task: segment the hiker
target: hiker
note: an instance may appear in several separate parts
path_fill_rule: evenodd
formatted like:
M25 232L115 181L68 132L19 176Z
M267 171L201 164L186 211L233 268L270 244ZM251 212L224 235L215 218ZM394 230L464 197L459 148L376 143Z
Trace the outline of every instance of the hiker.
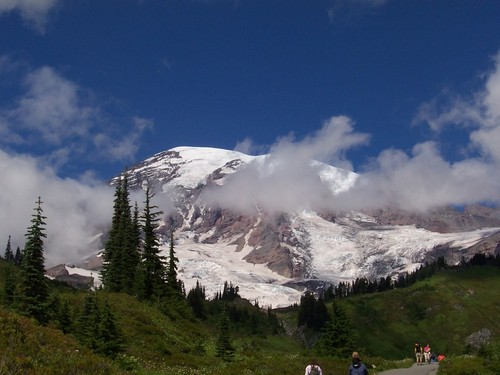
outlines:
M322 370L318 363L316 359L312 359L309 365L306 366L305 371L305 375L323 375Z
M415 343L414 352L415 350L416 364L418 365L422 365L423 349L419 343L417 343L419 342Z
M358 352L353 352L352 355L352 364L350 365L348 375L368 375L368 371L365 365L365 364L362 363Z
M437 357L435 353L431 353L430 359L432 363L438 362L437 361Z
M427 344L424 348L424 357L425 363L426 363L430 364L431 360L430 358L431 356L431 350L429 344Z

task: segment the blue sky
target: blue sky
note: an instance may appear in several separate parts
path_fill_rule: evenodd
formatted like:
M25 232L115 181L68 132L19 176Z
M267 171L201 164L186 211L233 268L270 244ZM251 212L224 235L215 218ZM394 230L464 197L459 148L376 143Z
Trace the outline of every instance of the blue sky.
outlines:
M354 170L359 171L383 150L394 148L409 152L416 143L439 138L440 149L449 161L459 160L469 134L461 128L439 133L431 130L425 121L415 122L422 105L434 100L445 103L452 97L473 95L485 84L484 75L495 68L493 59L500 49L500 3L496 1L403 1L399 0L305 1L195 1L75 1L41 0L37 1L0 1L0 129L4 135L0 148L11 154L31 154L53 166L59 175L76 178L91 170L100 180L112 177L124 168L157 152L181 145L206 146L232 149L237 146L250 153L267 152L279 139L293 135L295 143L315 133L332 117L342 115L351 118L354 132L370 134L368 141L344 151L342 157L353 163Z
M395 204L405 208L423 210L445 204L461 205L482 202L498 204L500 195L500 1L493 0L297 0L291 1L225 0L0 0L0 171L2 175L1 220L9 224L0 230L0 240L12 233L20 242L37 195L43 195L54 227L77 227L57 243L63 247L94 234L94 229L110 220L110 194L102 185L125 168L158 152L178 146L204 146L238 150L253 154L286 152L290 168L298 164L292 155L304 155L363 174L362 182L333 206L353 209L378 204ZM295 175L289 186L295 186L300 178ZM305 197L297 195L294 201L303 201Z

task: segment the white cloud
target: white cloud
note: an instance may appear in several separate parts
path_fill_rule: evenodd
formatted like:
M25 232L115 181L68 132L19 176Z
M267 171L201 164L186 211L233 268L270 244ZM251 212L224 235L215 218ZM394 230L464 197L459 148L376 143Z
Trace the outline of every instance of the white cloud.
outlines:
M494 164L485 162L478 159L467 159L454 163L448 163L441 155L435 142L427 142L415 145L410 156L400 150L386 150L379 155L371 169L364 174L357 181L354 188L335 197L335 207L343 209L377 208L391 206L414 211L424 211L441 206L471 204L481 202L500 202L500 176L495 172L499 167Z
M283 138L275 145L271 149L271 154L278 155L281 159L294 161L299 160L306 161L312 159L333 164L346 169L352 169L352 165L346 158L346 152L351 149L358 146L367 144L370 138L368 134L355 132L354 129L354 123L348 116L334 116L325 122L320 130L313 134L298 142L294 142L293 135Z
M470 129L470 142L471 149L480 151L481 157L486 159L491 158L500 163L500 110L500 52L493 58L494 68L485 75L485 84L481 91L474 93L467 97L445 93L444 97L435 98L428 102L422 104L413 123L426 122L433 131L440 131L447 126L460 126Z
M414 122L426 122L438 135L448 126L459 126L469 134L469 156L455 162L448 162L441 153L438 142L426 142L415 145L410 156L399 150L385 150L374 160L352 190L336 197L336 206L348 209L392 205L415 211L422 211L444 205L460 205L487 202L500 204L500 120L500 53L494 57L494 68L486 74L483 88L467 97L450 93L425 103L420 107Z
M77 85L65 79L53 69L45 66L30 73L26 76L24 84L26 89L24 96L19 99L14 108L2 112L1 116L7 121L12 123L12 131L23 137L25 141L30 142L29 138L36 134L37 142L40 136L43 142L55 145L59 145L64 141L73 137L86 137L92 124L97 118L97 110L82 103L79 89Z
M0 0L0 14L15 11L19 11L24 21L35 28L39 32L43 33L46 25L49 14L57 4L59 0Z
M63 76L51 67L45 66L26 73L23 82L24 93L8 107L0 108L0 144L10 147L16 145L32 146L34 152L42 155L54 167L59 167L77 158L90 160L97 157L104 158L111 161L127 161L132 160L141 144L141 137L144 131L153 127L153 120L136 117L127 120L113 120L92 99L93 95Z
M46 231L47 237L44 242L45 255L48 267L57 263L78 261L83 257L101 248L102 244L98 241L92 244L90 240L103 231L110 225L113 201L113 188L101 185L92 185L71 179L62 179L56 176L54 170L47 168L42 169L35 159L28 156L10 155L0 150L0 173L2 177L2 187L0 191L0 220L3 224L0 228L0 241L7 243L8 236L12 235L12 245L14 249L24 247L26 230L31 224L31 220L36 200L40 196L43 202L42 208L46 217Z
M487 77L484 99L484 103L487 112L487 116L493 120L497 125L500 121L500 52L493 58L495 65L495 70L490 73Z
M332 193L328 185L319 178L320 164L311 164L311 160L326 161L339 165L350 167L350 163L345 158L345 152L349 149L364 144L368 141L368 135L354 132L352 120L344 116L337 116L330 119L324 123L322 128L314 134L296 142L292 135L280 139L271 149L269 156L254 163L232 175L223 187L210 192L203 198L209 202L224 207L229 207L244 211L255 212L256 206L264 207L271 212L283 212L307 209L322 210L327 202L332 200Z

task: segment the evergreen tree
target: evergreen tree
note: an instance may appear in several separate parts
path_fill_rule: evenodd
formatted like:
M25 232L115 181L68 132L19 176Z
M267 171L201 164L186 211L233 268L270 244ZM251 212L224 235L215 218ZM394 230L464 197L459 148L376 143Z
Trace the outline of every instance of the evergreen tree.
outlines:
M174 241L173 230L170 234L170 241L169 256L167 272L166 278L169 297L175 299L179 299L183 297L181 281L177 279L177 272L179 259L175 256L174 245Z
M108 302L106 301L100 315L101 319L99 323L99 333L96 345L96 352L111 357L113 357L123 349L123 338L110 307Z
M161 256L159 247L160 245L156 230L158 226L159 218L162 212L156 210L158 207L151 204L151 199L155 196L147 186L145 194L144 210L141 217L144 235L141 264L141 270L139 292L140 298L149 299L153 297L162 297L165 295L166 283L166 276L165 257Z
M323 329L320 337L315 345L315 350L321 355L331 355L340 358L345 358L353 351L354 341L352 329L346 312L335 300L332 305L333 308L331 320L326 323Z
M113 214L111 227L108 240L107 240L103 254L103 265L101 273L102 284L105 289L111 291L119 291L121 288L119 276L120 245L120 224L121 222L123 201L122 198L123 184L121 179L119 179L116 185L114 197Z
M314 316L313 328L317 331L321 330L326 322L329 320L329 317L327 308L322 297L320 296L317 301L315 305Z
M63 300L65 301L62 301L59 307L58 313L56 318L57 326L63 333L68 333L72 331L72 327L73 323L72 323L70 306L68 300Z
M138 290L140 282L141 248L141 228L139 208L136 200L134 207L132 223L133 241L133 246L136 250L135 253L137 258L135 260L136 265L133 272L134 278L134 294L137 295Z
M47 312L50 322L58 328L64 333L69 333L72 329L72 323L69 305L69 302L65 299L62 303L58 294L51 294L48 299L47 306Z
M190 290L187 296L187 301L188 305L192 308L193 313L197 318L202 319L206 319L205 303L206 297L205 288L200 285L199 281L197 281L195 288Z
M83 303L83 307L77 319L77 336L81 343L94 350L96 349L98 344L100 315L95 292L89 291L85 297Z
M115 292L126 292L132 295L135 291L136 275L135 271L130 270L136 270L140 260L138 251L139 235L135 226L132 216L129 196L128 179L128 175L124 174L123 178L119 180L116 186L114 204L114 210L110 232L108 240L106 244L103 256L103 268L101 273L104 289Z
M307 291L301 298L299 311L298 316L298 327L305 325L308 327L313 328L315 323L315 310L316 300L314 296L311 292Z
M14 264L18 266L20 266L22 262L22 255L21 251L19 247L18 246L14 257Z
M7 262L14 262L14 255L11 249L11 236L9 235L6 247L4 258Z
M4 280L4 302L6 306L10 306L13 304L15 296L15 289L16 285L14 272L13 267L11 263L8 263L5 273Z
M18 307L21 313L33 317L43 324L47 321L46 307L48 296L48 285L45 276L43 245L43 239L47 235L44 233L45 225L41 198L39 197L36 203L35 214L32 215L31 225L28 229L26 235L26 242L20 271Z
M234 356L235 350L231 343L230 338L230 324L227 310L225 307L218 321L218 335L216 343L216 356L226 361L231 361Z
M121 242L121 246L120 273L122 286L121 290L131 295L135 293L136 289L136 270L140 261L139 250L139 236L140 234L137 229L138 223L134 223L134 219L132 215L129 196L128 178L126 173L123 180L122 195L122 202L123 208L120 226L120 232L122 237Z

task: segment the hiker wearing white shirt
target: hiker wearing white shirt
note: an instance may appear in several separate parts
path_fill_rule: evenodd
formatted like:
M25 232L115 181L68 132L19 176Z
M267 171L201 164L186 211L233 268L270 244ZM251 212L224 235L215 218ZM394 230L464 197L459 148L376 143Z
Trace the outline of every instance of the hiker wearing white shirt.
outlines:
M310 364L306 366L305 371L305 375L323 375L322 370L318 363L315 359L313 359Z

